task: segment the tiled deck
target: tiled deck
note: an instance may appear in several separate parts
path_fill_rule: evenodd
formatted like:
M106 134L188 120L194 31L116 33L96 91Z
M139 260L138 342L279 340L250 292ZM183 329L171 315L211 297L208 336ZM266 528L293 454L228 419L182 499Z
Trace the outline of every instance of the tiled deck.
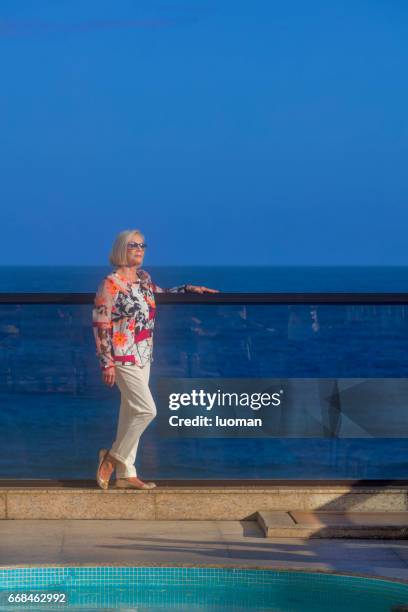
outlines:
M382 577L408 581L408 540L327 539L285 538L266 538L255 521L111 520L24 520L0 520L0 567L36 565L166 565L170 566L191 565L208 565L302 569L309 571L325 571Z

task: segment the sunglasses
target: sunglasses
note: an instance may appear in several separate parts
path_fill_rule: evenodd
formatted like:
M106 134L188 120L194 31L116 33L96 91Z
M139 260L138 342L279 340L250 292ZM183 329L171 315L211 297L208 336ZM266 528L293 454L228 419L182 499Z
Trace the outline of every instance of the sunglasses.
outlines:
M147 245L146 243L142 243L134 242L132 241L127 244L127 248L130 249L140 248L144 250L146 249Z

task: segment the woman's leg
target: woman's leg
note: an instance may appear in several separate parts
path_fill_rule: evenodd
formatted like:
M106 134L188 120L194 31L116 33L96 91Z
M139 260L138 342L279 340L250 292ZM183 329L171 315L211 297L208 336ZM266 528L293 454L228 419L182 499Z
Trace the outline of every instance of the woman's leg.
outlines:
M148 385L150 372L150 362L142 368L135 365L129 366L120 365L115 366L116 374L116 382L121 392L121 400L116 439L112 446L109 454L118 461L116 468L116 478L128 478L136 476L135 460L141 435L156 415L156 406Z

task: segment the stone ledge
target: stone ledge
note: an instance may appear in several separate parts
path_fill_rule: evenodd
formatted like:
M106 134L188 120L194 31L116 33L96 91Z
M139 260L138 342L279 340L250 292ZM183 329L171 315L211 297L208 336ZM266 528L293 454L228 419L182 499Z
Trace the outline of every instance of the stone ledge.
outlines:
M5 493L9 492L46 491L64 494L68 491L78 493L94 494L107 493L152 493L159 492L164 494L183 493L207 493L214 494L234 492L250 491L256 493L282 493L301 492L318 494L321 493L346 493L355 492L361 494L404 494L408 496L408 484L399 486L391 485L382 485L369 487L365 486L323 485L310 487L303 485L289 485L285 486L267 485L242 485L208 486L204 485L200 486L187 486L183 485L171 486L163 486L158 483L158 487L154 490L139 491L132 489L116 489L113 479L108 490L104 491L99 488L96 484L92 486L49 486L46 484L40 485L37 483L32 486L26 484L17 486L14 483L12 487L5 484L0 484L0 496Z
M320 489L301 487L281 488L269 487L261 488L243 487L210 488L160 487L150 490L117 490L112 486L107 491L96 488L43 488L0 488L0 519L92 519L177 520L256 520L258 511L314 511L403 512L408 511L408 486L396 489L345 487L336 488L331 485Z
M316 511L312 512L300 511L275 511L265 510L257 512L256 519L266 537L303 538L357 538L406 539L408 535L408 512L362 512Z

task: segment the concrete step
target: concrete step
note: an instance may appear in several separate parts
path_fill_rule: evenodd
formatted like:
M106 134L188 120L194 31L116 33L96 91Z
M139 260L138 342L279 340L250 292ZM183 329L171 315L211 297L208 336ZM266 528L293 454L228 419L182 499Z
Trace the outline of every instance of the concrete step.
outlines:
M123 519L146 520L256 520L258 511L277 511L282 514L289 510L306 512L327 511L403 512L408 511L408 486L361 486L330 485L306 486L291 484L284 486L263 485L253 486L244 485L206 486L162 486L159 482L157 488L150 490L116 489L111 485L108 490L102 490L95 484L85 486L76 484L52 487L43 482L33 481L32 485L8 485L3 481L0 485L0 519Z
M262 510L257 512L256 519L266 537L283 537L288 538L292 537L309 538L393 538L404 539L408 538L408 511L397 511L375 512L353 511L344 512L338 511L303 511L299 510L281 511Z

